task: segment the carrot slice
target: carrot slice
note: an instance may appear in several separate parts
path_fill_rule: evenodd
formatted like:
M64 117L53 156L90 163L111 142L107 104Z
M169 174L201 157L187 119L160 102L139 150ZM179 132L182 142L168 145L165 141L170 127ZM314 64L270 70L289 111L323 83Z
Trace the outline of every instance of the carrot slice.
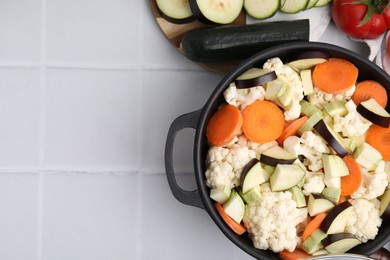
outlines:
M308 116L304 116L292 121L290 124L285 127L282 133L278 139L277 137L277 141L279 145L282 145L285 139L290 136L295 135L304 123L308 120Z
M366 80L359 82L356 86L356 91L355 89L353 96L352 94L352 99L356 105L360 104L362 102L370 99L373 98L384 108L386 107L388 99L387 91L386 90L379 82L372 80Z
M352 156L348 155L344 157L343 158L343 162L344 161L349 171L349 175L343 176L341 178L341 192L340 196L342 197L351 195L352 194L358 190L361 184L362 180L362 174L359 166L355 159Z
M381 127L373 124L368 130L367 132L366 139L365 141L372 146L382 154L383 160L388 161L390 161L390 127L386 128Z
M237 134L241 128L243 120L241 112L235 106L231 105L223 105L217 112L213 114L208 123L206 129L206 135L208 140L211 145L216 146L222 146L227 144L231 142Z
M246 229L243 225L238 223L235 221L228 215L227 214L220 203L216 202L214 205L217 211L225 222L233 231L239 235L242 235L244 232L245 234Z
M315 216L306 226L301 237L303 243L313 232L319 228L322 222L327 215L327 212L323 212Z
M284 116L282 112L278 106L271 102L263 100L264 101L257 100L245 108L243 112L243 122L242 129L246 137L251 141L259 143L265 143L276 140L282 133L285 124L284 120Z
M283 260L298 260L307 258L311 256L312 255L307 254L303 249L297 248L292 252L288 251L289 250L284 250L279 252L279 257Z
M344 59L338 58L331 58L325 62L316 65L313 71L312 76L313 84L320 89L325 92L331 94L339 94L345 92L351 88L356 82L358 75L358 70L356 66L350 62Z

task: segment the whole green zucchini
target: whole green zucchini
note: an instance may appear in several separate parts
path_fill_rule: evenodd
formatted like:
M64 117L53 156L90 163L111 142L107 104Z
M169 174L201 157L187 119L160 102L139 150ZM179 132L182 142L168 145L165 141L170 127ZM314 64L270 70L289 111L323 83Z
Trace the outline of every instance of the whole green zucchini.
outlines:
M274 45L296 41L309 41L310 28L308 19L300 19L302 20L265 22L247 25L232 25L211 27L191 30L185 34L180 45L185 56L194 61L199 62L216 62L239 61L243 60L256 53Z

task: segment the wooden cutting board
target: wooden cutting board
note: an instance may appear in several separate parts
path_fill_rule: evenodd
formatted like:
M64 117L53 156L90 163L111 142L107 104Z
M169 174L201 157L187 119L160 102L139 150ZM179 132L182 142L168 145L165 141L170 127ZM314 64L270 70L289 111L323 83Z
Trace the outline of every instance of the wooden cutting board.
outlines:
M190 30L200 28L204 28L211 25L206 25L196 20L192 22L184 24L178 24L172 23L163 18L160 13L158 9L156 4L156 0L150 0L152 11L156 21L163 34L165 35L167 39L178 51L184 55L182 50L180 46L181 41L185 33ZM230 71L239 64L237 63L196 63L208 70L220 73L225 73ZM246 24L246 14L244 10L243 10L238 17L232 24L238 25L242 25Z

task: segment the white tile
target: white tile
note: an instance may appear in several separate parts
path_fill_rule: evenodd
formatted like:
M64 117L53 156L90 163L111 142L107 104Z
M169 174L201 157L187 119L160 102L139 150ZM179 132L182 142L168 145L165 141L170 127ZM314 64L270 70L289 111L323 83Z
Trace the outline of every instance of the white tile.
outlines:
M38 177L34 174L16 173L10 174L0 173L0 204L2 209L0 216L0 259L25 260L33 260L37 259L38 245Z
M43 227L42 260L78 259L90 260L102 260L113 259L118 260L135 259L136 253L137 223L137 199L138 195L136 189L137 177L130 175L99 175L80 174L76 175L45 175L44 180Z
M164 169L164 163L163 158L166 139L169 127L175 118L179 116L202 108L221 78L218 74L203 72L167 71L146 71L143 75L143 130L143 150L142 169L149 172L162 172ZM183 140L183 143L175 142L175 148L179 156L178 160L178 166L189 170L192 166L192 157L187 155L192 152L194 134L193 130L187 129L178 140ZM153 103L153 108L151 109L150 103Z
M174 45L169 41L160 28L152 12L150 1L142 1L143 3L144 14L143 17L143 24L145 33L142 35L144 44L143 61L146 66L152 67L156 66L161 67L181 69L192 69L203 70L203 68L188 59L178 51Z
M138 77L136 72L123 71L68 70L54 69L48 71L46 115L46 126L45 133L46 137L45 164L50 167L75 167L79 168L100 167L113 169L122 168L136 168L138 156L138 117L139 110L137 86Z
M126 63L132 63L137 64L138 60L139 44L138 30L140 21L139 1L119 0L104 0L94 1L86 0L74 1L52 0L47 2L47 56L50 61L83 62Z
M40 94L40 74L39 70L29 69L21 69L1 68L0 71L0 136L0 167L36 167L39 163L39 142Z
M0 61L37 61L40 56L41 34L41 0L2 0L0 3Z
M188 260L207 259L217 259L232 260L234 255L233 252L235 246L218 228L209 215L204 210L185 205L175 200L170 191L164 175L147 175L143 177L143 199L142 222L142 260L169 259L184 259ZM193 180L189 177L185 175L177 177L184 183Z

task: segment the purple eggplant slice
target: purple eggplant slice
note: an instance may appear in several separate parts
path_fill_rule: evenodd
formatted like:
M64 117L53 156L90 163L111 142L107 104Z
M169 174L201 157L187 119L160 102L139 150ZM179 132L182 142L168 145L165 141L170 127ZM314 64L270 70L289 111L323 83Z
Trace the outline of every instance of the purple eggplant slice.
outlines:
M268 82L270 82L276 79L277 77L275 71L268 70L264 69L255 68L252 68L236 78L235 83L237 88L249 88L257 86L260 86Z
M359 114L369 121L379 126L386 128L390 126L390 114L376 102L376 100L372 98L366 101L362 102L357 106L357 110Z
M348 154L348 152L346 148L342 145L341 137L335 132L322 120L321 120L313 127L323 138L335 151L342 158Z

